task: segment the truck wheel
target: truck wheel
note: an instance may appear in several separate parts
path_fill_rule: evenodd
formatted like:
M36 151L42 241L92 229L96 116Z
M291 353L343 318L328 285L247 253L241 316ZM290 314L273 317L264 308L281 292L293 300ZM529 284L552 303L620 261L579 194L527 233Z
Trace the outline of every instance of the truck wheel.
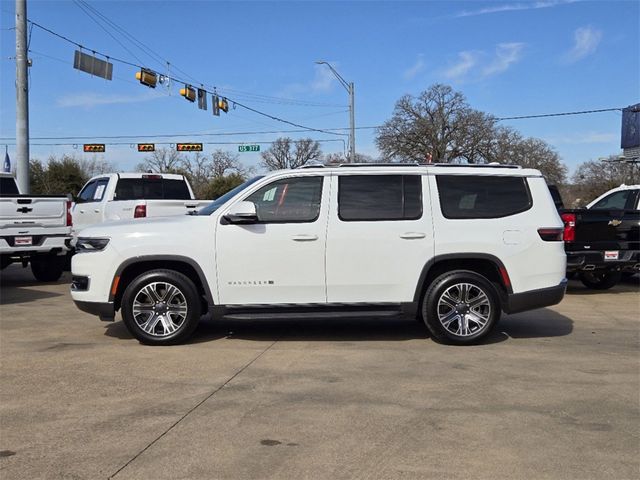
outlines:
M580 280L588 288L600 290L607 290L618 284L621 278L621 273L613 271L590 271L586 272L580 272Z
M45 282L53 282L59 280L63 272L66 256L51 256L47 255L45 256L36 256L30 259L31 269L34 276L38 281Z
M501 311L499 300L494 288L486 278L474 272L462 270L458 270L442 274L431 283L424 297L422 305L422 315L426 325L435 339L441 342L460 345L472 344L476 343L488 334L499 319Z
M127 286L122 299L122 316L125 324L130 333L142 343L149 345L170 345L179 343L187 339L195 329L199 321L201 313L201 304L198 292L192 281L181 273L171 270L152 270L137 277Z

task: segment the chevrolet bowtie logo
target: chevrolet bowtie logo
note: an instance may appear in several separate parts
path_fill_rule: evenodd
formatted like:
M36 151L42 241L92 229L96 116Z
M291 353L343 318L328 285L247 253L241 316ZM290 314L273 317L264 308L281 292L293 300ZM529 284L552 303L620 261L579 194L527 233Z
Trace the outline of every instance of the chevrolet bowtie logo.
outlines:
M616 227L619 226L622 222L622 221L617 219L613 219L608 222L608 226L609 225Z

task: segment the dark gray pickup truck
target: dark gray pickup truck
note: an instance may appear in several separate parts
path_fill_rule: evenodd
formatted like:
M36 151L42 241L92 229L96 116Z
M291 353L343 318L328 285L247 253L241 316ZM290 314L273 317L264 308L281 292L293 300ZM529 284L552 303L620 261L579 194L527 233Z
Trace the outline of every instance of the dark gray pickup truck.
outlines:
M638 203L640 199L640 186L622 186L608 192L595 200L582 209L564 209L557 189L549 187L565 225L564 236L568 277L577 274L584 285L590 288L603 290L611 288L619 282L622 275L632 275L640 270L640 212Z

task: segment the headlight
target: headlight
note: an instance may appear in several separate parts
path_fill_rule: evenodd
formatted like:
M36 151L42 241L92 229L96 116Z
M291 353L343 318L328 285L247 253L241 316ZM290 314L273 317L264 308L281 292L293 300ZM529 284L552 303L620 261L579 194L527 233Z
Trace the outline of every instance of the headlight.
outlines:
M85 238L81 237L77 239L76 248L77 252L89 252L100 251L104 249L108 244L110 240L107 238Z

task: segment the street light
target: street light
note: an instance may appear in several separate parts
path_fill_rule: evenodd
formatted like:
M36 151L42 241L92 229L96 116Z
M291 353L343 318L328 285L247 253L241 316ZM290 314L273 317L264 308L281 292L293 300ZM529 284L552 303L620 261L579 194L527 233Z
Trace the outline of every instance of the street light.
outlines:
M347 91L349 95L350 128L350 133L349 137L350 149L349 162L355 162L355 130L354 107L354 82L347 82L332 66L332 65L325 61L317 61L314 63L327 65L328 67L342 85Z

